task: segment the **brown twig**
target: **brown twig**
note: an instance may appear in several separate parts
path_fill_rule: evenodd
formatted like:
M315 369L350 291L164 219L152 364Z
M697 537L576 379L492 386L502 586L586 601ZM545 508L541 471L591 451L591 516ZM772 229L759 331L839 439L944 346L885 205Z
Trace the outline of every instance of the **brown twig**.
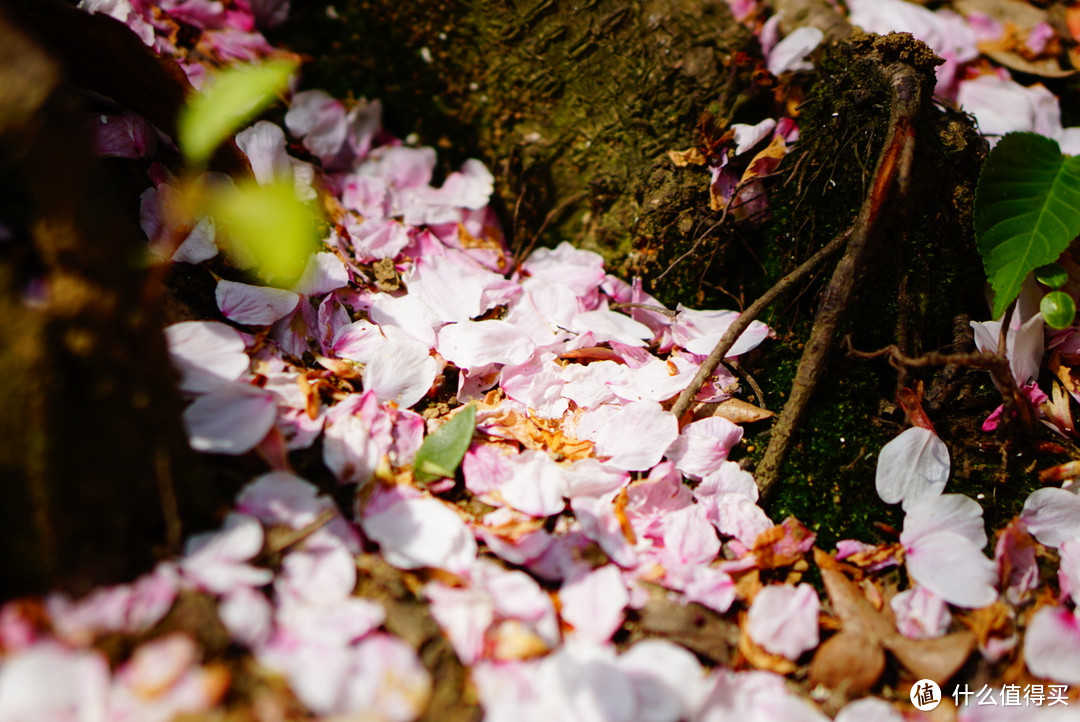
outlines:
M709 379L738 338L763 311L796 284L809 275L831 255L839 250L847 240L851 233L851 228L836 237L796 269L782 278L744 311L739 316L723 334L690 383L679 396L671 410L680 419L687 410L694 397L705 383Z
M790 447L792 436L825 369L826 358L835 338L839 322L848 305L855 283L857 271L863 264L879 221L895 187L898 195L906 189L914 153L914 121L924 102L922 73L908 62L898 60L886 64L882 71L892 94L888 132L875 169L870 188L852 228L851 239L822 295L811 334L799 364L789 397L773 430L768 447L754 474L762 497L767 498L774 487Z
M527 245L515 254L511 269L515 269L528 257L535 247L544 232L552 220L558 216L569 205L585 197L586 193L583 191L570 195L564 199L546 215L541 225Z

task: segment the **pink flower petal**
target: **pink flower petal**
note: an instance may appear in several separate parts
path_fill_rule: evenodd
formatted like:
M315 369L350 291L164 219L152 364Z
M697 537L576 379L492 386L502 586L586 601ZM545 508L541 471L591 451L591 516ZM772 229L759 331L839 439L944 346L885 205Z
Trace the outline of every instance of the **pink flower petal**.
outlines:
M951 464L947 447L933 431L918 427L911 427L890 441L881 449L878 460L875 482L879 497L888 504L902 502L905 510L909 509L911 503L926 498L940 496L945 486L950 472Z
M467 370L490 364L500 364L517 365L528 361L535 347L530 338L508 322L497 320L476 321L468 321L449 324L439 330L437 349L442 356L459 368Z
M689 719L697 708L705 691L705 671L694 655L676 644L660 639L645 639L636 644L616 659L616 664L627 676L634 692L638 722L667 722L671 720Z
M349 281L349 275L346 267L342 260L335 254L330 252L319 252L311 256L303 272L291 291L298 294L312 296L319 296L346 286Z
M619 407L604 406L582 415L577 428L577 436L595 442L595 453L613 467L624 469L628 471L643 471L651 468L660 462L666 450L679 435L677 420L656 402L637 401Z
M503 481L498 490L505 502L514 509L538 517L552 516L561 512L565 505L563 500L564 488L562 473L560 467L543 451L527 450L506 460L506 467L512 475Z
M245 351L245 343L239 332L223 323L212 321L186 321L165 327L165 334L172 362L180 374L180 389L189 392L208 392L225 383L239 380L248 370L250 360Z
M271 570L254 567L246 563L261 550L263 542L263 528L256 519L243 514L233 513L228 516L221 531L198 534L190 538L185 547L185 556L180 565L185 576L194 581L201 587L218 594L226 594L240 586L258 587L269 583L273 577Z
M371 502L365 510L361 526L365 534L380 545L383 555L389 563L403 569L434 567L457 573L463 572L476 561L477 547L470 529L458 514L445 504L433 498L405 498L395 491L388 491L377 497L379 503Z
M223 280L218 283L215 293L217 304L223 315L231 321L244 325L269 325L289 314L295 309L299 301L299 295L290 291L275 288L256 286Z
M782 655L792 660L796 659L804 652L817 646L819 642L818 621L820 602L813 587L805 583L795 587L784 585L773 585L765 587L754 598L747 617L747 632L754 641L769 652Z
M905 636L912 639L926 639L940 637L947 631L952 619L944 600L925 587L916 586L892 596L890 605L896 617L897 629Z
M997 576L996 567L969 538L948 530L939 530L922 535L912 546L906 546L906 562L908 572L912 579L953 605L970 608L979 608L993 603L998 595L996 590Z
M1020 518L1026 525L1030 533L1042 544L1057 548L1066 540L1080 536L1080 496L1068 490L1054 487L1049 487L1036 490L1026 499Z
M922 536L944 531L948 531L969 540L972 546L982 548L987 542L981 507L975 500L960 494L944 494L912 503L907 510L900 542L906 546L914 546Z
M607 642L623 623L623 611L629 600L620 570L617 566L610 564L569 579L559 588L560 616L573 627L573 638L580 640L586 640L591 643L600 644Z
M240 383L228 383L199 398L183 412L182 419L192 448L202 452L235 455L245 454L259 444L273 426L277 413L277 404L273 395L259 388Z
M36 720L104 720L108 718L106 709L110 674L108 664L103 656L93 651L71 650L55 642L46 641L19 653L6 657L0 669L0 719L18 722Z
M1074 613L1062 607L1041 607L1032 617L1025 633L1023 653L1025 662L1033 675L1068 684L1080 684L1080 622Z
M292 178L292 169L286 147L285 135L281 127L268 121L259 121L252 126L236 134L235 139L238 147L247 156L257 183L266 184L282 178Z
M699 479L717 471L726 460L730 450L736 446L742 438L743 432L741 427L721 417L712 417L686 424L679 436L666 451L666 456L673 461L678 469L692 479Z

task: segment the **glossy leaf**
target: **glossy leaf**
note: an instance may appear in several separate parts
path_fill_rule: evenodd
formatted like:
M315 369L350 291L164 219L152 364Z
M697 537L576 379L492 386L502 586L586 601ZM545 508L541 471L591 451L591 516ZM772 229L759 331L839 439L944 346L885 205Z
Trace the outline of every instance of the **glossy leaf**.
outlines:
M1043 319L1049 327L1056 329L1062 329L1071 326L1076 314L1076 306L1072 296L1062 291L1052 291L1044 296L1040 304L1040 309Z
M1068 273L1059 263L1052 263L1038 268L1034 272L1035 278L1038 282L1053 289L1060 289L1068 280Z
M316 218L312 209L298 199L291 182L277 182L261 185L252 178L229 188L223 189L210 201L210 211L226 231L228 248L233 257L252 258L256 272L267 283L288 287L301 275L312 253L317 250L319 242Z
M219 72L211 79L201 93L193 95L182 111L178 120L178 141L182 152L189 163L198 166L203 165L225 139L245 125L276 100L279 94L287 88L288 80L298 70L295 62L280 60L251 65L234 65Z
M476 409L474 405L468 405L425 439L414 459L414 478L418 481L424 483L445 477L453 477L471 442L475 426Z
M994 292L992 316L998 318L1018 295L1025 277L1035 269L1055 261L1080 231L1080 158L1063 156L1056 141L1031 133L1011 133L1003 137L991 153L981 173L975 199L975 231L985 270Z

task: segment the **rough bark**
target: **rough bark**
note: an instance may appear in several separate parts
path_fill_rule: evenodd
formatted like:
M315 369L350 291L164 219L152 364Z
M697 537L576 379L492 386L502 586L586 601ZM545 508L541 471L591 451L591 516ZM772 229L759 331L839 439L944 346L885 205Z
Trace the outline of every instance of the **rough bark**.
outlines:
M0 577L3 597L59 587L78 593L99 584L130 579L181 538L180 520L205 518L214 501L190 456L179 423L179 402L161 331L161 312L130 203L124 204L115 194L118 184L92 152L82 97L65 79L65 67L11 19L25 20L6 3L0 6L0 221L8 238L0 246Z
M305 85L382 99L390 129L402 135L416 132L422 142L436 144L455 162L471 154L481 154L496 176L504 221L516 248L528 247L543 226L545 243L569 240L579 247L600 250L620 273L657 271L686 251L720 216L708 208L706 172L675 169L664 153L689 147L699 140L695 127L706 108L723 117L755 97L753 56L741 54L756 44L748 30L734 20L723 0L610 0L507 2L503 1L399 3L388 0L351 0L333 3L337 20L326 19L324 4L315 2L294 21L299 30L285 41L316 58L306 72ZM701 268L689 262L686 276L700 281Z

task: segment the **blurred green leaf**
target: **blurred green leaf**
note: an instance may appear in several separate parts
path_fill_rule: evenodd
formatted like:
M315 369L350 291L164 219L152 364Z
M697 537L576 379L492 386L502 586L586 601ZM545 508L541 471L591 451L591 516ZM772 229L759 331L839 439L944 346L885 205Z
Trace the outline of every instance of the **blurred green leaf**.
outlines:
M426 438L415 456L413 477L419 482L426 483L442 477L453 477L459 464L470 445L475 427L476 406L470 404L457 413L437 430Z
M1036 281L1053 289L1061 288L1068 280L1068 273L1059 263L1052 263L1035 269L1034 273Z
M285 287L292 285L303 271L311 254L317 251L319 244L318 224L313 209L298 199L291 181L281 181L260 185L254 179L242 180L234 187L223 188L210 199L209 211L226 230L228 249L234 258L250 258L254 261L258 275L267 283Z
M178 122L178 141L182 152L189 163L198 166L205 164L222 141L245 125L275 101L286 88L290 77L297 71L297 63L290 61L276 60L259 64L235 65L222 70L212 77L202 91L192 96L181 112Z

